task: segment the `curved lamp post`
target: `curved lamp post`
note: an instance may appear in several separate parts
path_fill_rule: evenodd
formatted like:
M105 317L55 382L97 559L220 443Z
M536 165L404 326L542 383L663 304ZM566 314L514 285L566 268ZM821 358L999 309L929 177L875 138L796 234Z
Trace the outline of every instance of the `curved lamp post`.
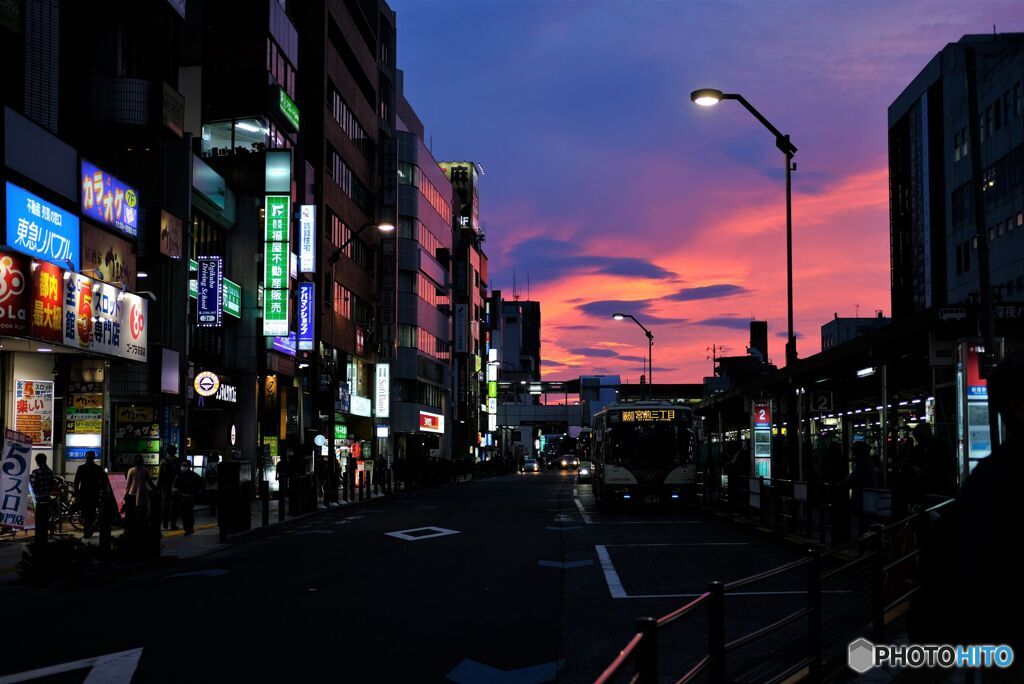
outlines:
M792 365L797 360L796 340L794 332L792 242L792 218L791 173L794 167L792 160L798 150L791 142L789 136L782 133L773 125L741 95L736 93L725 93L718 89L702 88L691 92L691 101L702 107L711 107L723 100L736 100L742 105L773 134L777 148L785 155L786 199L787 284L787 300L788 322L786 353L786 366Z
M648 356L648 372L647 376L648 390L649 397L653 399L653 391L651 387L653 370L652 359L653 333L637 320L633 315L626 313L614 313L612 317L615 320L620 321L626 318L630 319L640 327L644 332L648 340L649 351Z

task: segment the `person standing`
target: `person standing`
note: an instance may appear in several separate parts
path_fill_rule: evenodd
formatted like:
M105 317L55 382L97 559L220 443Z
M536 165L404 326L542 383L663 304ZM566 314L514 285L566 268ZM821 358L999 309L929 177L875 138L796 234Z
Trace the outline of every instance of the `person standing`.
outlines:
M52 499L53 491L56 480L54 473L47 465L47 458L45 454L41 453L37 453L35 457L37 468L33 470L29 477L33 495L36 501L49 503Z
M178 517L177 504L174 498L173 487L174 481L179 471L180 467L176 454L176 447L172 444L165 446L164 455L160 462L159 472L157 478L157 487L161 500L161 520L163 529L178 529L177 521Z
M99 505L102 493L108 485L105 470L95 462L95 455L94 451L87 451L85 463L80 466L76 472L74 482L74 491L81 513L84 530L84 538L90 538L96 529Z
M196 500L203 487L203 479L194 472L192 464L186 461L181 464L181 469L174 483L174 489L179 505L185 536L192 535L194 531L194 509Z
M136 455L133 467L128 470L126 480L126 488L124 506L126 521L129 527L135 526L141 529L142 525L146 518L149 504L151 490L154 488L149 471L145 465L143 455Z

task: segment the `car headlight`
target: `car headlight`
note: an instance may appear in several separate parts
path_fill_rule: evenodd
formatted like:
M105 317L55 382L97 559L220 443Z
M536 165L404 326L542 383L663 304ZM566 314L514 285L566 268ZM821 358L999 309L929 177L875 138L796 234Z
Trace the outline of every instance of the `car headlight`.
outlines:
M561 462L562 467L567 465L567 461L563 459Z
M587 475L589 474L589 470L585 468L582 468L580 472L581 475Z

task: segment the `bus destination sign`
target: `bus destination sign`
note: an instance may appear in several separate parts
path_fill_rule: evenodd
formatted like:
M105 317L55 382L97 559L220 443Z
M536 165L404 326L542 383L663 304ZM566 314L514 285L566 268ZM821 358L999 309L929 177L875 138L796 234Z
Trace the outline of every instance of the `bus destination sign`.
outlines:
M676 420L676 410L672 409L644 409L642 410L626 410L622 411L622 422L670 422Z

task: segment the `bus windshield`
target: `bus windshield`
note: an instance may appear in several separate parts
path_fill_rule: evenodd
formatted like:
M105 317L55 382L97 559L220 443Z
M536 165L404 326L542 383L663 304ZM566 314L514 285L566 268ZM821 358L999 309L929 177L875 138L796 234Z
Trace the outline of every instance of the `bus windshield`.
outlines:
M643 423L621 424L611 427L608 432L609 445L608 462L641 467L679 465L689 461L689 432L686 426L678 423L660 422L656 423Z

